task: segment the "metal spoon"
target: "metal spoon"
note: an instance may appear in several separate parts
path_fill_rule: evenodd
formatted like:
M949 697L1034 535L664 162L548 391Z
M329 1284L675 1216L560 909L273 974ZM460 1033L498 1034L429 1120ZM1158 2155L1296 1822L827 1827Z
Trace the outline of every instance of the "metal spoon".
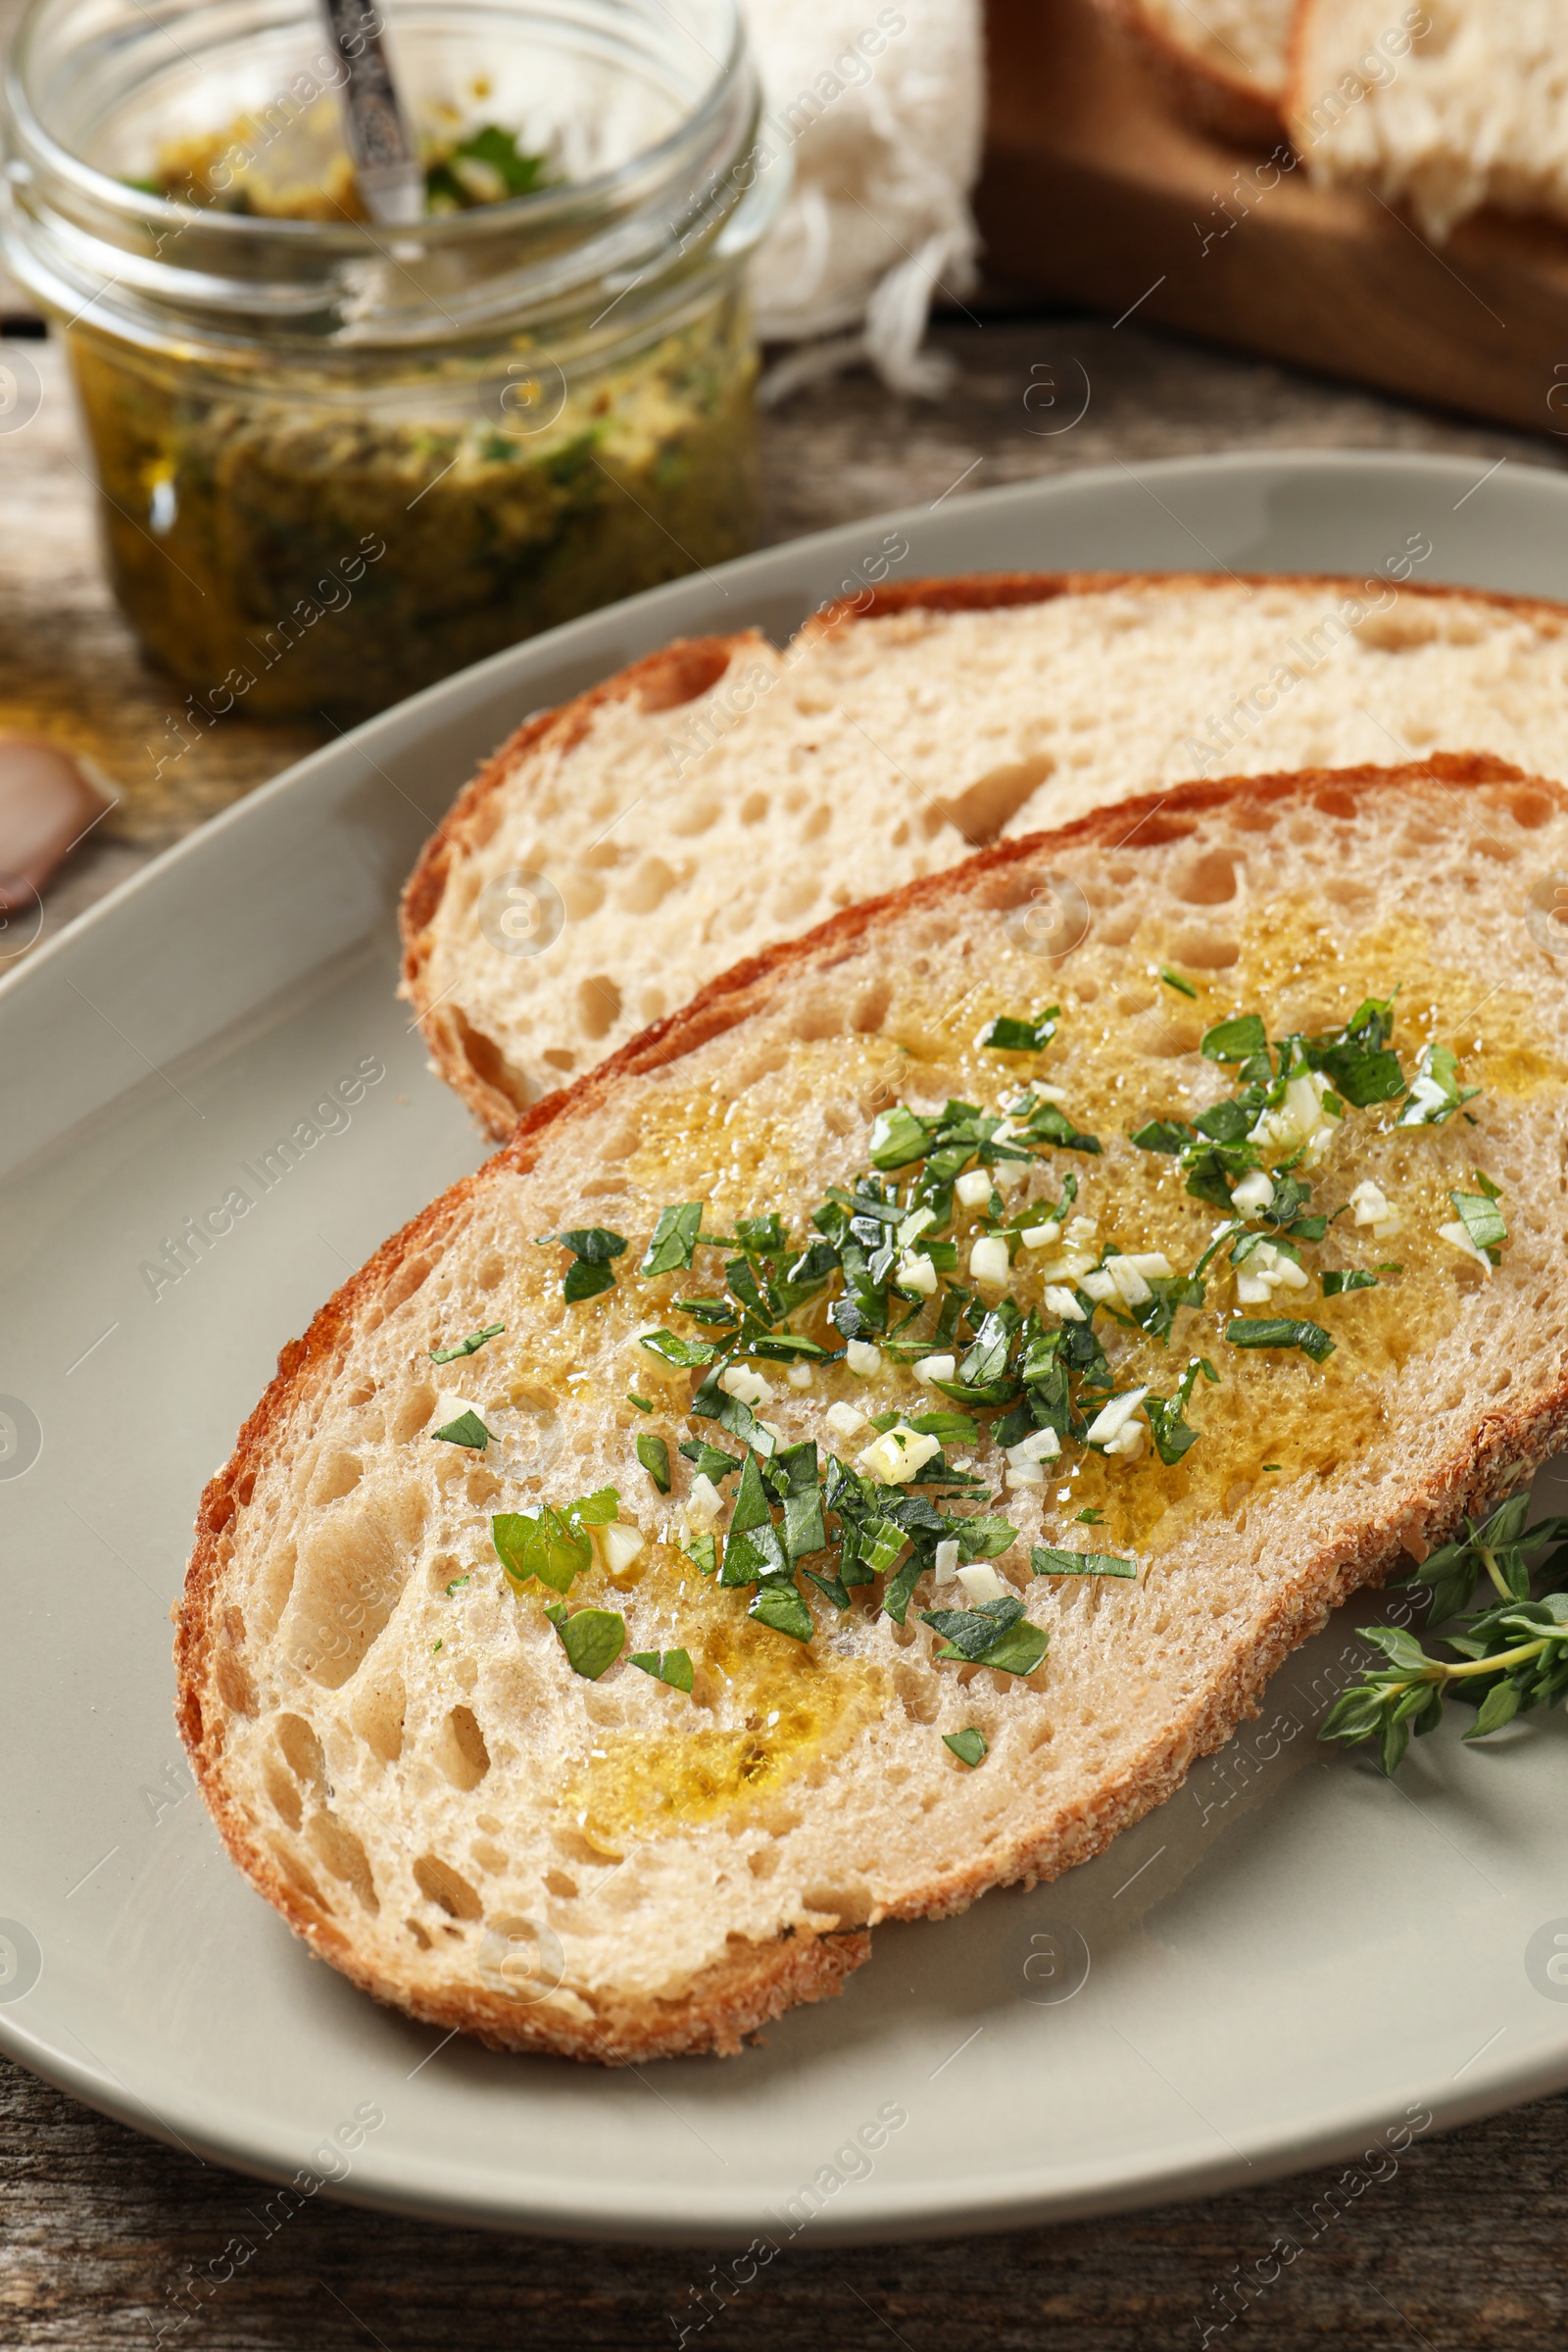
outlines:
M346 72L341 98L345 137L365 205L376 222L407 224L423 219L425 207L424 172L416 157L407 118L400 102L382 40L382 19L377 9L362 0L319 0L327 35Z

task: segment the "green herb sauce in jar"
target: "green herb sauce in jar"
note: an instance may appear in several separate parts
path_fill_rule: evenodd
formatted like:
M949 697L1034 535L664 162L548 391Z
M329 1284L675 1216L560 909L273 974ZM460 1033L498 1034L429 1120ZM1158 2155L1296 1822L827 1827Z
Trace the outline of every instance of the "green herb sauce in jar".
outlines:
M212 127L192 126L189 74L172 90L168 43L140 50L136 0L36 1L20 41L8 134L28 168L10 236L11 261L64 325L99 473L111 580L149 652L214 714L363 716L504 646L623 596L744 552L755 533L754 346L742 282L744 265L783 190L753 156L759 96L730 0L478 0L459 18L430 0L409 0L394 28L407 81L454 124L444 141L424 136L428 217L405 228L364 222L333 148L334 108L312 16L301 6L299 68L270 107L252 97L261 20L196 11L184 22ZM106 8L124 10L115 74L73 71ZM465 117L441 91L485 92L482 118ZM268 18L274 77L289 62Z

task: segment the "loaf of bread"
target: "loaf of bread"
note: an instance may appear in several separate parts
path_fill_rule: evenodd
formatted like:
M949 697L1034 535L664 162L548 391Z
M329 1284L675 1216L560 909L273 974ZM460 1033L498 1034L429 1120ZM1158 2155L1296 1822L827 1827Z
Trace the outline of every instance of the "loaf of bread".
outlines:
M636 664L566 707L531 719L466 790L421 858L404 898L405 985L436 1066L499 1138L533 1101L581 1074L726 968L852 903L954 864L978 848L1196 776L1395 760L1437 748L1491 752L1549 777L1568 777L1568 616L1557 605L1399 585L1386 574L1371 580L1178 575L998 576L890 586L817 614L782 652L755 633L678 646ZM1406 577L1432 548L1421 538L1389 551L1388 568Z
M1179 113L1200 127L1242 144L1264 144L1281 138L1295 0L1102 0L1153 71Z
M1301 0L1287 105L1291 136L1314 178L1369 187L1387 203L1408 207L1429 238L1442 243L1457 223L1485 207L1568 220L1568 0Z
M1527 1476L1564 1435L1568 1004L1559 916L1568 866L1568 792L1492 760L1436 758L1424 764L1190 785L994 848L750 958L526 1116L506 1148L386 1244L293 1346L203 1501L177 1632L180 1730L230 1854L315 1951L381 2000L499 2045L612 2062L736 2046L784 2007L839 1990L878 1921L953 1914L994 1885L1049 1878L1098 1853L1253 1710L1271 1672L1336 1602ZM914 612L834 633L756 710L789 715L729 787L807 794L798 811L725 816L736 885L794 832L797 876L845 850L816 826L815 756L861 723L867 768L887 733L932 786L962 736L947 689L1018 746L1004 680L970 615ZM621 690L532 738L530 787L549 807L650 780L662 716ZM992 831L1031 791L976 752L946 783ZM731 926L715 873L710 953L756 935L755 901ZM777 656L694 649L710 694L732 656L775 678ZM1482 606L1457 598L1399 607L1440 633ZM862 691L830 705L820 663L856 661ZM1130 664L1124 700L1096 713L1102 743L1141 710Z

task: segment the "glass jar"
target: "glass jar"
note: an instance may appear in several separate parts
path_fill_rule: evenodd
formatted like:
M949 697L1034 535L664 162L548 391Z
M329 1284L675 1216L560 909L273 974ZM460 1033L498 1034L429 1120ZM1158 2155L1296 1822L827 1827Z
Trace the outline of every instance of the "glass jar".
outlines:
M755 533L754 352L742 268L782 195L785 171L757 164L758 87L732 0L405 0L386 28L408 112L499 123L552 158L557 178L537 191L390 228L338 217L281 218L168 199L134 186L179 141L207 141L212 188L322 122L337 138L332 60L309 0L37 0L20 29L5 81L8 262L65 333L98 470L109 567L116 594L151 656L192 688L212 714L360 716L517 639L634 591L746 551Z

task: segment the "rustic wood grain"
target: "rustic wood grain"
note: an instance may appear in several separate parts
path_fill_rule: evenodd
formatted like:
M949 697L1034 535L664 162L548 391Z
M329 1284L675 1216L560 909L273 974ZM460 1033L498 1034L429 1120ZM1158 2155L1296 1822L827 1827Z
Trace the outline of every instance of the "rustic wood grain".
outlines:
M989 155L976 206L994 266L1054 299L1091 300L1114 316L1126 309L1250 351L1258 351L1546 433L1568 427L1568 383L1559 367L1568 349L1568 233L1549 223L1486 213L1462 223L1441 250L1373 193L1316 185L1283 143L1250 153L1177 121L1158 82L1091 0L990 0Z
M712 2256L682 2250L575 2245L413 2223L315 2201L267 2242L254 2217L258 2187L103 2121L0 2061L0 2340L20 2346L106 2348L162 2342L189 2352L326 2352L378 2345L392 2352L515 2352L518 2346L639 2349L686 2342L707 2352L856 2352L900 2342L907 2352L1157 2352L1169 2347L1260 2345L1274 2352L1424 2344L1432 2352L1497 2352L1568 2342L1568 2099L1549 2100L1451 2136L1416 2140L1387 2179L1334 2198L1344 2167L1217 2200L987 2239L874 2248L781 2251L751 2284L714 2297ZM206 2293L183 2284L247 2235L258 2251ZM1279 2274L1240 2303L1237 2275L1258 2277ZM1282 2267L1276 2243L1300 2249Z

